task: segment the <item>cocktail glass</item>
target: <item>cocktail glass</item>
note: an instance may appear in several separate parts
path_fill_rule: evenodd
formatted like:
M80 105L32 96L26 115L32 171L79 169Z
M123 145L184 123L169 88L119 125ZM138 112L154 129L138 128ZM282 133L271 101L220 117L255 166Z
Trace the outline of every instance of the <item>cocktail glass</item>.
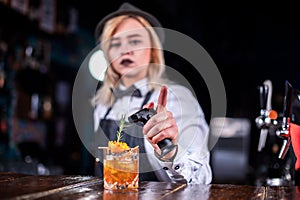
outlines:
M124 150L116 152L114 152L109 148L105 148L103 156L104 160L103 164L104 166L104 188L112 190L130 190L138 188L139 176L139 147L137 147Z

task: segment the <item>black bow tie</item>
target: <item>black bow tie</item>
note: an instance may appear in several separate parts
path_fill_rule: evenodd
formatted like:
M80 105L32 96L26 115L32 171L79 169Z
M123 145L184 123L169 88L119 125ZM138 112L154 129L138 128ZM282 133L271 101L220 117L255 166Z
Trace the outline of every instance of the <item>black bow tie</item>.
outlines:
M129 96L142 97L140 90L138 89L133 85L132 86L125 90L122 90L118 88L114 89L112 89L112 92L114 96L116 99L121 98L125 96Z

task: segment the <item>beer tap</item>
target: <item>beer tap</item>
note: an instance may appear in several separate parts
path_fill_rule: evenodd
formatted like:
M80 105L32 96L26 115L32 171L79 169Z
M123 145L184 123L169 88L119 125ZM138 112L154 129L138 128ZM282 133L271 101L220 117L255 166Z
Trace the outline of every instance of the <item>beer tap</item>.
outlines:
M277 113L274 109L273 111L271 106L272 90L272 82L269 80L265 80L263 84L264 85L262 85L258 87L259 91L260 103L260 116L258 116L255 120L257 127L261 130L260 135L258 147L258 151L260 151L264 148L269 130L270 128L277 127L278 124L277 119Z
M285 93L283 111L283 116L281 125L276 132L277 136L281 137L283 139L283 143L279 154L279 158L282 159L284 158L289 148L291 141L290 132L289 127L290 129L290 119L292 111L292 101L293 89L291 85L287 80L285 83Z
M300 135L300 91L294 89L288 81L285 82L285 92L283 106L283 110L278 119L277 116L277 112L271 109L271 100L272 86L270 81L266 80L263 85L258 87L260 94L260 104L261 108L260 115L255 120L257 127L261 129L260 138L259 140L258 151L260 151L264 148L268 134L269 133L274 133L279 138L283 139L282 146L278 155L276 155L277 159L271 159L271 163L269 163L269 169L268 174L266 180L266 184L271 185L291 185L291 180L292 174L290 170L292 161L289 156L286 160L285 158L291 144L293 145L295 153L296 157L300 158L300 148L297 148L300 141L300 137L297 136ZM300 159L295 165L295 169L300 169ZM271 157L273 154L267 155ZM299 182L300 184L300 177Z

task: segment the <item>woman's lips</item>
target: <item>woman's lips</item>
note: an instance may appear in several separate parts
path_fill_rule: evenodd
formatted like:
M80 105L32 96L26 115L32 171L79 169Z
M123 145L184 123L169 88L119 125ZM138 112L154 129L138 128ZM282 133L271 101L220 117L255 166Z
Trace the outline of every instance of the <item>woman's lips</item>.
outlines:
M126 67L127 66L131 65L133 62L132 60L128 59L124 59L119 63L122 65Z

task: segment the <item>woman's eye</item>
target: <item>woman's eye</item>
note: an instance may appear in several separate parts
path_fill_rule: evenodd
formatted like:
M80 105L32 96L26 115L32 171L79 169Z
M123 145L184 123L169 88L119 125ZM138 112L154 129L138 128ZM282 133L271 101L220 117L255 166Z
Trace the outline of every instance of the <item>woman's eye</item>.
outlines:
M141 40L131 40L129 43L132 45L136 45L142 42Z
M112 48L120 47L121 45L121 43L111 43L109 47Z

